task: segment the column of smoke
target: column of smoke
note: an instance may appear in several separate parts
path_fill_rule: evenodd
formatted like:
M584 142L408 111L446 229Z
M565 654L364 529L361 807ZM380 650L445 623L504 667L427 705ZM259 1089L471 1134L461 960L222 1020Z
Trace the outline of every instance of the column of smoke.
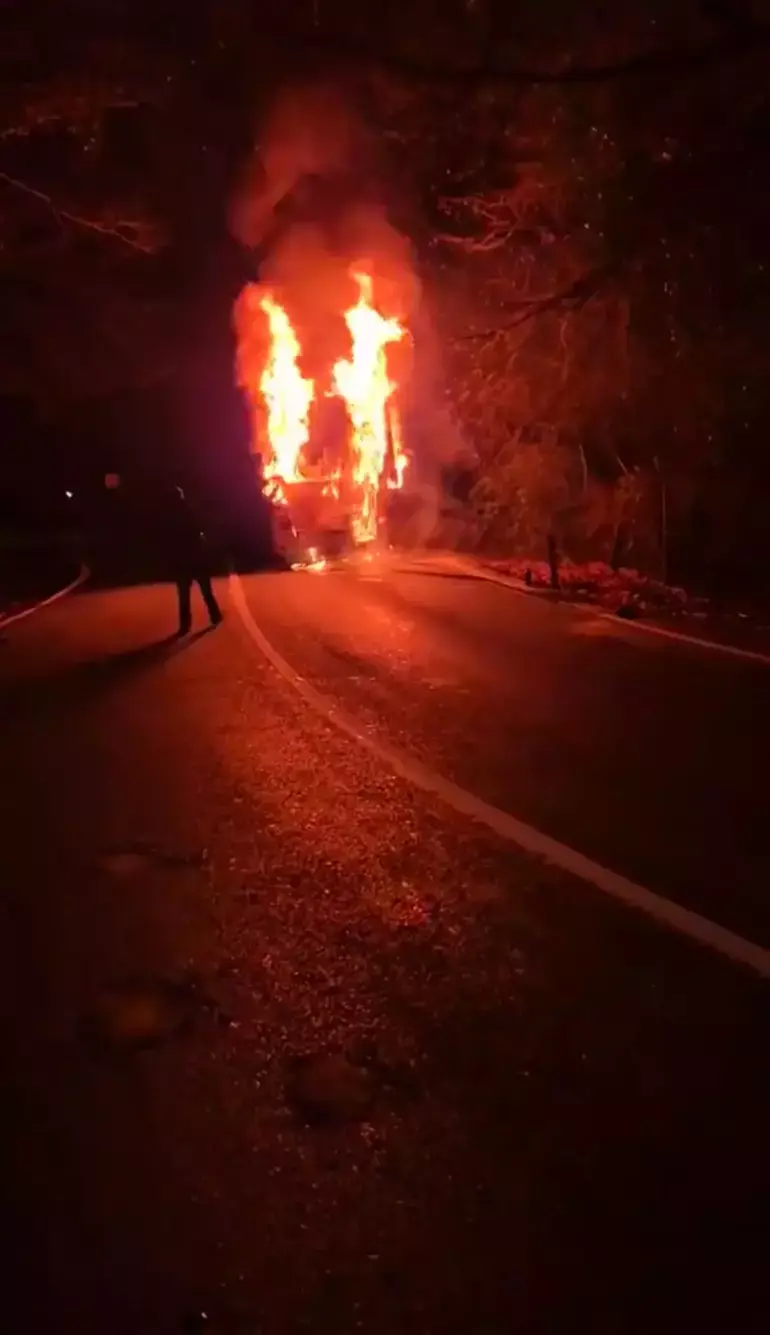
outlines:
M357 180L372 180L372 163L376 161L376 146L370 132L338 88L325 84L286 90L276 99L262 127L253 159L248 163L231 205L230 226L237 239L259 255L259 283L279 293L299 331L303 349L303 373L317 378L338 357L349 355L350 343L342 312L358 297L350 263L365 260L374 276L377 303L386 315L394 315L409 327L413 341L410 373L400 392L405 441L412 458L405 487L414 512L409 523L409 541L419 546L430 540L439 515L441 465L454 459L463 448L442 396L439 341L423 297L410 241L391 225L382 206L350 187Z

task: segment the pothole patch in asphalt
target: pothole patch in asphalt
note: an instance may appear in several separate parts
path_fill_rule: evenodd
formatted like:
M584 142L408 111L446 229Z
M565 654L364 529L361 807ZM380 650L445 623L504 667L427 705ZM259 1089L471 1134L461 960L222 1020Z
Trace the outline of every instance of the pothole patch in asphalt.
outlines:
M82 1035L93 1054L104 1057L123 1056L156 1047L192 1030L197 1020L203 1016L212 1018L220 1025L230 1025L232 1021L206 992L198 978L191 975L178 980L148 975L139 975L105 986L82 1017Z
M367 1120L378 1102L413 1102L419 1095L419 1087L415 1073L408 1063L386 1061L373 1046L363 1045L355 1052L316 1053L289 1059L285 1087L286 1101L303 1123L310 1126L339 1125Z
M136 842L105 849L98 857L96 864L100 871L111 876L128 878L152 870L162 869L171 870L197 870L204 866L208 860L207 850L203 849L192 853L183 853L162 849L154 845Z
M308 1125L340 1124L363 1120L372 1107L376 1093L375 1084L368 1070L351 1062L343 1053L322 1053L294 1058L290 1063L285 1088L287 1102L303 1121Z

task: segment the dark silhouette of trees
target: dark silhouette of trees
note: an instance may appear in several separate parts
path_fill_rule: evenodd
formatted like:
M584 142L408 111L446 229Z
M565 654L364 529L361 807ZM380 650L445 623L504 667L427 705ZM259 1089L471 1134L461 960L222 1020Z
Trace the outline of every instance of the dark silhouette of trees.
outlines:
M455 405L481 456L481 526L529 544L547 531L565 487L578 509L604 534L603 550L611 549L617 529L618 493L643 495L665 486L670 530L665 537L694 568L716 544L730 562L764 541L761 516L767 497L768 396L762 366L767 304L768 152L770 121L768 31L745 5L740 24L712 11L677 22L676 5L642 31L646 6L630 6L600 33L585 13L566 58L543 42L524 68L510 64L499 41L493 65L466 44L463 67L448 70L434 57L430 79L405 107L415 120L403 134L405 160L419 161L415 141L425 143L437 170L425 176L423 206L435 293L449 347ZM387 67L398 89L416 64L397 57ZM637 547L661 559L662 533L647 533ZM637 508L647 526L662 510L648 500ZM604 494L604 522L595 494Z
M376 18L351 0L309 0L152 5L141 0L65 0L41 20L20 4L3 6L0 26L0 263L9 331L2 383L51 400L168 378L185 358L203 358L205 338L260 255L241 250L228 232L228 206L241 169L260 170L251 150L259 112L285 82L330 78L378 137L377 172L392 218L416 244L426 297L442 342L453 412L480 459L479 524L492 513L498 541L537 542L556 509L583 512L585 532L602 532L609 547L634 495L666 481L672 539L696 563L715 551L738 568L770 485L766 437L770 419L765 361L770 209L770 7L761 0L725 5L635 1L625 6L525 5L506 0L419 0L382 7Z

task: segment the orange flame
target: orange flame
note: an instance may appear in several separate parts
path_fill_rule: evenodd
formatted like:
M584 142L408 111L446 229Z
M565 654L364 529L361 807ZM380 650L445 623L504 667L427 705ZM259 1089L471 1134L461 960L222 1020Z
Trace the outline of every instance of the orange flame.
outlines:
M259 305L267 317L270 331L270 353L259 384L267 409L267 428L271 451L264 465L264 477L267 482L273 481L273 494L280 492L280 483L301 480L301 454L309 438L308 417L314 394L314 382L302 376L298 363L301 350L298 338L285 309L269 296L264 296Z
M352 536L357 543L369 542L377 536L381 487L401 488L408 463L394 391L397 387L388 376L387 347L404 339L407 331L398 320L385 318L374 306L372 278L363 272L353 272L359 291L358 302L344 313L351 341L351 358L338 360L331 369L329 395L343 399L348 419L347 455L344 459L326 460L321 466L322 496L350 499ZM271 293L258 296L255 287L245 291L236 316L239 328L238 377L254 409L254 428L258 442L261 418L270 447L264 451L263 469L267 492L274 500L286 502L285 485L318 478L318 467L310 466L304 452L310 437L310 413L316 394L316 381L303 375L299 365L302 351L299 336L284 306ZM266 317L269 337L266 360L261 339L253 340L255 308Z
M396 319L385 319L372 305L372 280L367 274L354 273L359 289L359 302L344 314L352 342L352 354L349 361L339 360L332 370L334 387L346 403L351 425L352 480L358 495L358 507L352 523L353 535L357 542L371 541L377 536L378 499L382 478L386 479L391 443L394 448L396 441L393 433L389 433L387 407L395 386L387 376L386 345L402 340L406 331ZM406 460L401 450L394 475L399 486Z

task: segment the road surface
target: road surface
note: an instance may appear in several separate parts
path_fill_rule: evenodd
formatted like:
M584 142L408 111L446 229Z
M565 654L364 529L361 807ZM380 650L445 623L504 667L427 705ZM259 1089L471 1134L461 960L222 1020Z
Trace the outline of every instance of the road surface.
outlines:
M162 586L80 594L18 625L1 643L4 1145L12 1164L5 1301L19 1331L136 1334L190 1330L269 1332L633 1332L762 1328L768 1173L767 983L528 854L392 772L375 750L381 742L557 840L762 946L769 945L767 805L760 778L768 751L767 669L661 641L474 580L372 567L364 571L252 576L241 581L247 614L294 671L356 719L375 751L333 728L265 659L231 601L224 627L177 645L165 639L174 614L173 591ZM132 1051L142 1032L155 1046Z

